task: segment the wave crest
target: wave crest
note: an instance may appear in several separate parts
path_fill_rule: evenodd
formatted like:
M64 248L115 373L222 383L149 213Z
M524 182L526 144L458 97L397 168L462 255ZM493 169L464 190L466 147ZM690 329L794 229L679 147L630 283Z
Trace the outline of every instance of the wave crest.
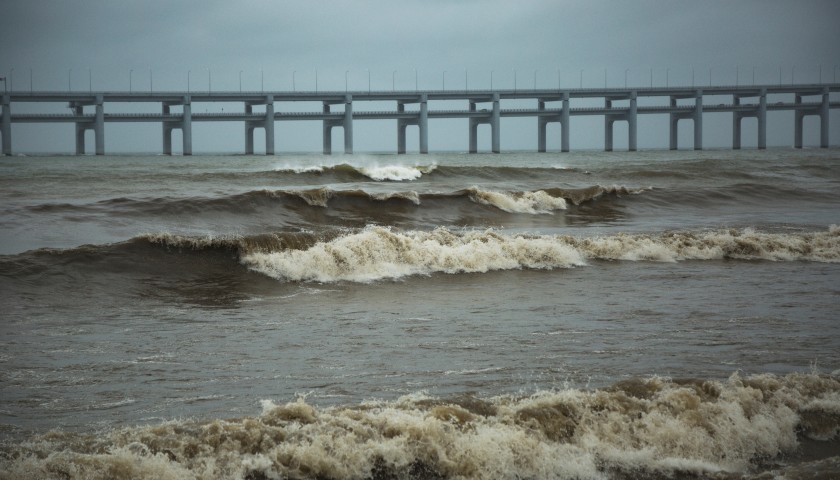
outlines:
M591 260L653 261L672 262L690 260L736 259L751 260L840 262L840 228L833 226L826 232L787 234L757 232L751 229L704 232L674 232L656 235L646 234L626 234L581 238L568 236L508 235L494 230L455 232L441 227L432 231L397 232L385 227L369 226L361 231L342 235L327 241L320 241L305 250L259 251L244 255L240 260L249 268L280 280L326 282L345 281L364 282L438 273L473 273L523 268L540 269L567 268L584 265Z
M630 379L601 390L563 389L537 392L530 396L481 398L467 395L443 400L417 393L391 401L373 401L354 406L319 408L301 399L280 405L264 399L260 416L202 422L182 420L149 426L132 427L90 436L55 431L9 448L12 452L0 458L4 478L63 478L100 478L103 473L120 478L299 478L350 479L381 478L612 478L766 478L764 461L795 452L800 439L814 436L815 425L832 426L835 437L840 429L836 413L840 407L840 378L815 374L763 375L743 376L734 373L728 380L645 378ZM837 464L830 458L813 464L829 478Z

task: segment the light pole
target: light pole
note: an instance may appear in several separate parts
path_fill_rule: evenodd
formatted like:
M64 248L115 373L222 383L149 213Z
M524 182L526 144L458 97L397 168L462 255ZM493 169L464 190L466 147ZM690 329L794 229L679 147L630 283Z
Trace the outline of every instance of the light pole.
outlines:
M12 91L13 91L14 83L14 68L11 68L10 71L10 81L9 90Z
M33 70L30 66L30 93L34 92L33 91Z
M518 89L517 80L517 71L518 70L514 69L514 91L515 93Z
M582 88L583 78L583 69L581 69L580 72L580 88Z
M187 87L188 94L190 91L190 78L191 70L188 70L187 75Z
M318 90L318 72L316 68L315 73L315 91L317 94Z
M712 84L712 67L709 67L709 85L711 88Z
M795 84L795 66L794 64L791 68L791 85Z
M692 69L692 81L691 86L694 87L695 81L695 70L693 66Z
M368 92L370 95L371 89L371 74L369 69L367 69L368 79Z
M89 93L92 93L92 76L91 69L90 67L88 68L89 74Z
M446 71L444 70L442 74L442 90L445 91L445 79Z
M72 86L71 82L72 74L72 68L68 69L68 92L72 91Z
M607 68L605 68L604 71L604 88L607 88Z
M293 87L293 92L296 92L296 86L295 79L296 71L293 71L292 79Z
M561 73L559 69L557 69L558 83L558 92L561 88Z
M492 92L493 88L493 74L494 74L493 70L491 70L490 75L490 89Z
M736 87L739 86L739 66L736 66Z
M209 67L208 68L208 92L209 94L212 90L211 77L211 71Z
M396 91L395 90L395 77L396 71L392 71L392 92Z
M416 68L415 71L415 91L418 91L418 73Z
M348 90L348 86L349 70L346 70L345 73L345 92L349 91Z
M467 91L469 90L468 85L468 71L469 70L465 69L465 91Z
M130 69L129 78L129 91L130 93L133 92L132 79L133 73L133 69Z
M756 68L754 65L752 68L752 85L755 86L755 74Z
M624 87L626 90L627 86L627 80L629 69L625 69L624 74Z
M150 93L153 92L153 83L152 70L150 66L149 70L150 86Z
M536 90L537 76L537 72L535 69L534 74L534 90Z
M822 83L822 65L819 65L819 83Z
M666 68L666 88L669 87L669 68Z
M650 71L650 87L653 88L653 69L651 66Z
M263 69L260 70L261 74L261 92L264 92L264 73Z
M240 94L242 91L242 75L243 71L241 69L239 72L239 88Z

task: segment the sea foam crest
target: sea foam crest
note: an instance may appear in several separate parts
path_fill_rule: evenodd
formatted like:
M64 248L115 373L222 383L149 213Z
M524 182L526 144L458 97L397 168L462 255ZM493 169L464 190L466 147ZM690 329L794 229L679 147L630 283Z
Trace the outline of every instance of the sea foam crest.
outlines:
M476 187L468 189L470 199L474 202L485 205L493 206L510 213L549 214L556 210L563 210L567 208L567 204L564 198L555 197L542 190L531 192L506 192L482 190Z
M360 173L376 181L410 181L418 179L423 175L430 173L436 169L436 165L424 167L418 166L390 165L381 166L370 166L356 167Z
M281 280L326 282L343 281L368 282L381 279L433 273L469 273L520 268L557 268L585 264L580 252L570 246L547 237L506 236L492 230L454 233L442 227L428 233L418 231L399 233L385 227L371 226L359 232L342 236L327 242L320 242L306 250L293 250L245 255L241 261L252 269Z
M840 228L832 226L827 232L795 233L786 234L757 232L751 229L703 232L672 232L661 234L625 234L589 237L504 234L494 230L457 232L442 228L431 231L398 232L386 227L370 226L363 230L316 243L303 250L289 249L280 251L245 253L240 260L249 268L280 280L328 282L343 281L365 282L436 273L471 273L524 268L541 269L566 268L585 265L589 260L655 261L672 262L687 260L739 259L752 260L840 262Z

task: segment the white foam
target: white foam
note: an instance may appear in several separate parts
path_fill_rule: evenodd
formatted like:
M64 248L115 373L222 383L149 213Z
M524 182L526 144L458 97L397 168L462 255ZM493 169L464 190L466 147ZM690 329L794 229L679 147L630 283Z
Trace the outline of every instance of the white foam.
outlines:
M355 167L362 174L376 181L410 181L419 179L424 174L428 174L435 170L436 165L425 167L418 166L390 165L381 166L377 165L365 166Z
M469 189L471 200L480 204L493 206L507 212L514 213L545 214L549 214L556 210L563 210L567 208L566 199L554 197L542 190L531 192L504 192L483 190L473 187Z
M783 234L757 232L750 229L703 232L677 232L655 235L646 234L585 237L505 234L494 230L454 232L442 227L430 232L420 231L398 232L386 227L370 226L358 232L346 234L327 242L320 242L305 250L286 250L278 252L263 252L244 255L241 261L250 268L279 280L324 282L347 281L364 282L437 273L473 273L524 268L551 269L585 265L588 260L606 260L674 262L688 260L739 259L754 260L840 262L840 229L833 227L826 232Z

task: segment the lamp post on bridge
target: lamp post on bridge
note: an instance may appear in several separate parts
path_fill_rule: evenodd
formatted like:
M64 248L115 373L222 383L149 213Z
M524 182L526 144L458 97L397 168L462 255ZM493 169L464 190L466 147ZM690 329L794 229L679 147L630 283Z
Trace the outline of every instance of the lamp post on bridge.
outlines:
M88 68L89 74L89 93L92 93L92 76L91 69L90 67Z
M392 71L392 92L395 92L395 78L396 70Z
M739 86L739 66L736 66L736 83L735 85L736 87Z
M442 74L442 90L445 91L445 79L446 71L444 70Z
M535 69L534 74L534 90L536 90L537 78L537 72Z
M582 88L583 78L583 69L581 69L580 72L580 88Z
M345 92L348 92L348 86L349 70L346 70L345 73Z
M415 74L415 89L416 93L419 89L418 88L418 74L417 69L414 70Z
M669 68L666 68L666 88L669 87Z
M494 72L492 69L490 72L490 89L492 92L493 88L493 76Z
M132 81L133 69L130 69L129 76L129 92L131 93L133 92Z
M13 91L14 83L14 68L11 68L10 71L10 80L9 91Z
M68 92L71 92L72 90L72 81L71 83L72 75L72 68L71 68L69 69L68 70Z
M694 87L695 81L695 70L693 66L692 69L692 79L691 86Z
M371 74L369 69L367 69L368 77L368 92L370 95L371 91Z
M241 69L239 72L239 88L240 94L242 91L242 75L243 71Z
M208 93L212 92L211 75L211 71L209 67L208 68Z
M791 68L791 85L795 84L795 66L794 64Z
M625 69L624 74L624 87L626 90L627 86L627 80L629 69Z
M295 79L296 71L293 71L292 77L293 91L294 92L296 92L296 86Z
M190 90L190 78L191 70L188 70L187 75L187 91L189 94Z
M755 74L756 68L754 65L752 68L752 85L755 86Z
M150 66L149 70L150 88L150 93L153 92L153 83L152 70Z

